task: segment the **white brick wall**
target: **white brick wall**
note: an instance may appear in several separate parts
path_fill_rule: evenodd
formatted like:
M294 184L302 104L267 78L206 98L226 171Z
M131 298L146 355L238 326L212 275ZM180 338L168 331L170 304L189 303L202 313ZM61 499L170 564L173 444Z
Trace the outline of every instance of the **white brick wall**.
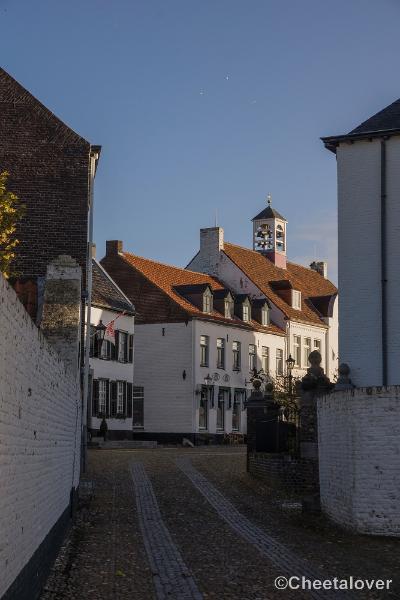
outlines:
M81 402L77 382L33 323L13 291L0 274L0 471L1 475L0 496L0 598L5 592L69 504L71 488L79 486Z
M321 502L323 510L335 521L363 533L400 536L400 386L394 386L387 388L377 388L359 389L335 393L325 397L318 399L318 420Z

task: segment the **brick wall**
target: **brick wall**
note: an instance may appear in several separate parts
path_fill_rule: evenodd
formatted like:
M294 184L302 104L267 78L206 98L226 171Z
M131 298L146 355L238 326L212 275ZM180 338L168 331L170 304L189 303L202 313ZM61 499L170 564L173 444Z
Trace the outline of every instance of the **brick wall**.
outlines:
M324 511L335 521L363 533L400 536L400 385L386 388L368 388L339 392L318 399L318 420L321 504Z
M0 598L10 588L7 598L35 598L41 570L34 565L43 563L50 552L54 551L54 541L59 538L57 527L68 519L71 491L78 486L80 458L80 396L77 381L61 360L44 336L36 327L11 288L0 274L0 454L1 476L0 511ZM15 580L20 573L24 574L26 584L31 586L29 593L20 580L17 588Z
M10 174L8 186L27 206L26 214L18 226L18 238L21 242L16 251L17 257L13 267L20 274L26 276L44 276L47 264L59 254L68 254L75 258L84 273L87 249L87 232L89 189L90 144L64 124L5 72L0 68L0 171L7 170Z
M317 478L317 473L314 471L317 467L314 461L296 458L286 454L274 454L259 452L251 452L248 456L248 471L254 476L261 478L270 486L292 494L314 493L315 489L314 483Z

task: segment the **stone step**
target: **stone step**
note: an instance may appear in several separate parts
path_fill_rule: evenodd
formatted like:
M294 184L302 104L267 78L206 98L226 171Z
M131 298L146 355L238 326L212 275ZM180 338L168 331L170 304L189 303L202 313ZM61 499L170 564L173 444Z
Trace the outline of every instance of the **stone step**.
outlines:
M145 440L108 440L104 442L103 438L95 437L92 440L92 444L104 449L119 449L126 448L124 449L157 448L157 441Z

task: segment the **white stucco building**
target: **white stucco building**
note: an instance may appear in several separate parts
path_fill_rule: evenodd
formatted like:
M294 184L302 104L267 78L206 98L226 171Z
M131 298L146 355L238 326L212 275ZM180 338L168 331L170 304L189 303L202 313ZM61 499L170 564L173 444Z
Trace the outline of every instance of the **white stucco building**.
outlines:
M108 438L113 439L132 438L132 433L135 425L140 426L141 417L140 392L134 385L134 308L132 304L97 261L93 259L92 266L92 286L90 369L91 373L91 397L88 409L88 429L93 434L98 434L101 421L104 415L108 426ZM100 342L102 328L107 327L103 341Z
M400 383L399 363L400 359L400 205L399 201L400 185L400 100L398 100L347 134L322 138L327 148L337 155L338 205L339 287L341 293L340 308L340 352L341 362L348 363L351 369L351 377L356 386L391 385Z
M327 278L327 266L325 262L314 262L309 268L287 261L287 220L272 207L268 197L268 206L253 219L253 250L229 243L224 240L224 230L220 227L209 228L200 230L200 250L188 265L188 269L209 274L217 278L235 294L248 294L252 302L264 299L269 303L272 321L285 333L285 359L290 353L295 360L295 367L293 374L298 377L303 376L308 366L308 356L312 350L320 350L322 357L322 366L331 379L335 379L338 363L338 308L337 289Z
M107 243L107 253L101 263L134 305L136 309L135 342L135 386L143 387L144 401L143 431L134 430L134 437L162 441L181 442L184 436L196 441L207 438L215 439L231 432L246 433L245 401L252 367L262 368L272 376L284 374L286 354L286 330L275 324L268 302L263 299L253 302L246 293L234 294L215 277L163 264L136 256L123 250L121 242L111 241Z

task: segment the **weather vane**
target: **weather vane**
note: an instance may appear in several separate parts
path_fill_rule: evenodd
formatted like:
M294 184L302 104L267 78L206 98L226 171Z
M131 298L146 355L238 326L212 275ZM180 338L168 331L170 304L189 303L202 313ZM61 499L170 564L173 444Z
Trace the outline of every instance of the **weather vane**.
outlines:
M268 207L269 206L271 206L272 198L271 193L268 193L267 198Z

